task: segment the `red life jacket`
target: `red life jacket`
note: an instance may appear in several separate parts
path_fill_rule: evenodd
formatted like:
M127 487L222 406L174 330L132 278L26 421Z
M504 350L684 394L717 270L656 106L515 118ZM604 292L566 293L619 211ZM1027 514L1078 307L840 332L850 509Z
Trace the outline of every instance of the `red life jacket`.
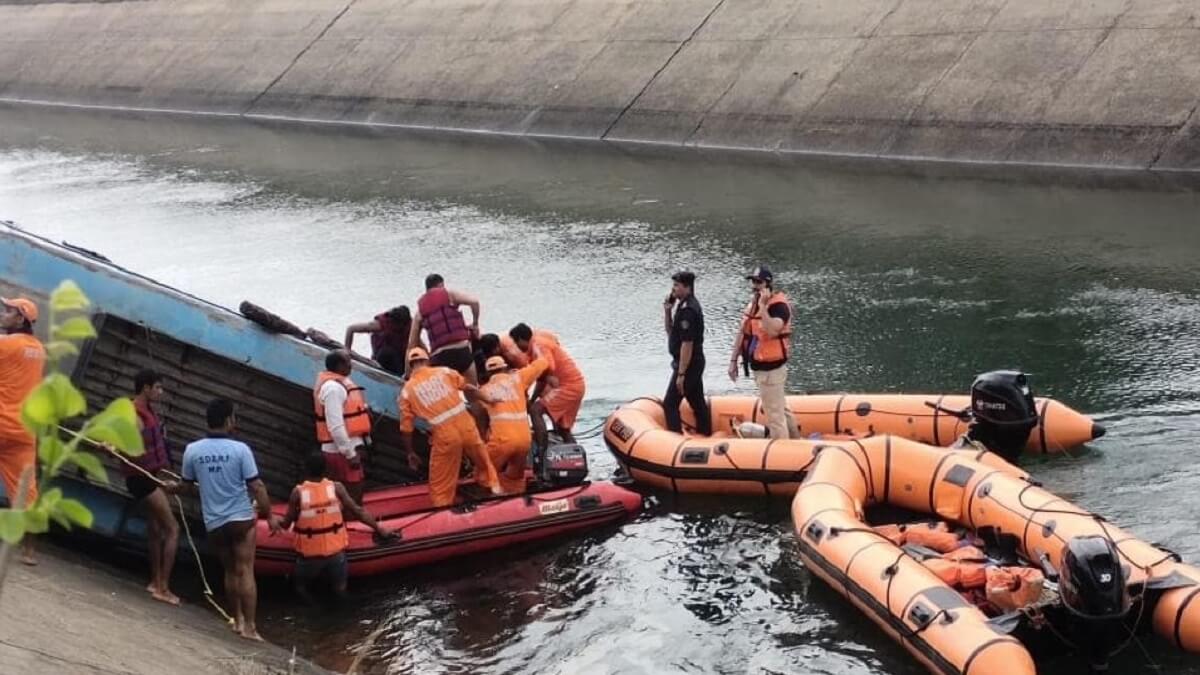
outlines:
M427 334L431 353L449 344L470 340L470 333L460 310L451 303L448 291L443 286L426 292L418 301L418 311Z
M405 324L400 324L392 320L387 313L382 313L373 318L382 327L381 331L370 334L372 350L372 358L376 359L385 348L392 350L397 354L403 355L407 349L409 334L409 326Z
M156 414L135 404L135 411L141 424L141 433L144 445L144 454L130 459L133 463L150 473L154 473L169 466L169 459L163 426ZM141 475L138 471L122 463L122 471L126 476Z

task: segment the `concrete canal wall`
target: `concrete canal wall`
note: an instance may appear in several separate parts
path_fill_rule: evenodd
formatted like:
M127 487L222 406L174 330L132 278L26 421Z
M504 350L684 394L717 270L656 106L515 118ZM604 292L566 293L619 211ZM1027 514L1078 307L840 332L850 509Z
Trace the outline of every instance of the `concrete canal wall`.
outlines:
M469 0L0 0L0 98L365 124L425 127L518 135L789 152L1200 171L1200 0Z

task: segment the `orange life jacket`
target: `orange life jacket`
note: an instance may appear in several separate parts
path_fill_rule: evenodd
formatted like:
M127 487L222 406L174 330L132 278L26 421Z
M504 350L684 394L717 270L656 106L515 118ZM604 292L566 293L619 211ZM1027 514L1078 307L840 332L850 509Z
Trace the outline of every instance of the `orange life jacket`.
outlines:
M450 422L461 415L471 420L462 392L466 380L458 373L446 367L427 366L411 376L402 389L398 401L401 414L401 431L413 432L415 418L423 418L431 425L436 433L437 427Z
M986 598L1001 611L1012 611L1032 604L1041 598L1044 585L1044 574L1035 568L1015 567L1006 567L992 568L988 567L986 575Z
M318 376L313 392L313 397L316 419L316 432L319 443L330 443L334 441L326 422L325 409L320 397L320 391L325 383L332 380L338 382L346 389L347 397L342 410L347 434L351 438L368 436L371 431L371 421L362 388L356 385L349 377L328 371L323 371Z
M765 364L784 364L788 359L790 348L791 324L791 304L782 292L775 291L768 300L768 306L780 303L787 305L789 312L789 319L785 322L781 332L776 337L768 337L763 326L763 320L758 316L757 311L744 313L742 325L742 353L745 360Z
M922 564L940 578L943 582L952 587L960 589L984 588L987 578L987 569L984 563L959 561L942 558L930 558L922 561Z
M301 504L298 518L295 523L294 549L303 557L325 557L334 555L346 549L348 545L348 537L340 504L333 481L324 479L319 482L306 481L299 486Z

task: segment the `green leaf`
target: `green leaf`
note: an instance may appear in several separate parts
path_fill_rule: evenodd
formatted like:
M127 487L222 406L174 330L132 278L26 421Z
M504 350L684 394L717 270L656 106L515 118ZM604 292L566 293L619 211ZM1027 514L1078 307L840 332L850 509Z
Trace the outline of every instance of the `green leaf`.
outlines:
M22 408L22 420L26 427L35 432L40 429L55 425L64 420L83 414L86 410L86 402L81 392L70 382L69 378L60 373L54 373L46 377L43 381L26 399Z
M49 514L44 505L39 504L35 507L24 512L25 518L25 529L27 533L35 534L46 533L49 529Z
M78 348L74 343L62 340L56 340L46 343L45 347L49 359L53 361L57 361L67 357L78 355L80 353Z
M65 280L52 292L50 300L51 309L56 312L67 312L87 309L90 305L90 301L76 283L70 280Z
M51 488L41 495L38 501L38 505L45 508L49 511L53 511L57 504L63 500L63 492L61 488Z
M0 509L0 539L9 544L15 544L21 541L26 530L26 519L24 510Z
M143 438L137 424L137 415L132 401L127 398L117 398L108 407L90 420L81 431L82 435L94 441L109 444L128 456L135 457L144 454Z
M44 436L40 439L38 449L38 456L44 467L46 472L52 475L57 472L67 454L67 449L56 434Z
M76 451L69 456L70 460L87 474L91 478L96 481L103 484L108 484L108 476L98 457L85 451Z
M55 512L65 517L70 521L86 528L91 528L93 521L93 516L89 509L80 502L76 500L67 498L60 501L55 508Z
M96 337L97 334L94 327L90 321L85 317L77 316L69 319L60 325L56 326L52 332L55 339L60 340L81 341Z

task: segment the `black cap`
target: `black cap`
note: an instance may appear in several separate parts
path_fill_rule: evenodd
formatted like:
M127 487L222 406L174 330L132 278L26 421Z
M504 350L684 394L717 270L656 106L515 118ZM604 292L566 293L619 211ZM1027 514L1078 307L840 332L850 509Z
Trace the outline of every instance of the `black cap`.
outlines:
M767 267L759 265L751 273L746 276L747 279L763 281L770 284L773 280L773 274Z
M695 276L694 272L682 270L673 274L671 278L672 280L680 283L690 288L694 288Z

